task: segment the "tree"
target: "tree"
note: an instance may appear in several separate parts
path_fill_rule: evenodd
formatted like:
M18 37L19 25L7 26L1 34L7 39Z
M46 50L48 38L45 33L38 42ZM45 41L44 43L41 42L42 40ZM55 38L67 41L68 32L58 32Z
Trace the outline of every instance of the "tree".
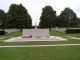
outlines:
M5 24L6 14L3 10L0 9L0 28L5 28Z
M19 5L15 4L11 4L11 5L7 14L7 21L6 19L7 23L7 27L10 28L20 28L18 29L27 28L31 28L32 26L32 21L31 17L28 13L28 12L25 7L21 4Z
M40 28L47 28L56 27L56 11L54 10L53 9L51 6L46 6L42 9L42 13L40 19L40 23L39 24Z
M61 27L60 15L59 17L59 15L57 16L56 25L57 27Z
M79 28L80 26L80 18L77 18L77 22Z
M61 27L77 27L78 26L77 22L77 18L76 14L73 10L69 8L65 8L64 11L62 11L60 15Z

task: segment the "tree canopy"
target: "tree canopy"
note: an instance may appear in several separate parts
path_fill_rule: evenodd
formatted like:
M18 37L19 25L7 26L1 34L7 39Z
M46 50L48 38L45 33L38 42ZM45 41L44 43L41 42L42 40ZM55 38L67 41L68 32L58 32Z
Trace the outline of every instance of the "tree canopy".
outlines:
M57 26L56 25L55 21L56 23L56 11L54 10L53 9L51 6L46 6L42 9L42 13L40 19L40 23L39 24L40 28L49 28Z
M52 7L48 5L49 6L44 6L46 7L42 8L42 12L40 18L39 27L42 28L47 28L62 27L66 27L64 28L69 27L80 27L80 18L78 18L76 14L73 10L68 7L63 10L60 14L61 15L58 15L57 17L56 12ZM27 9L21 4L17 5L19 4L11 4L7 13L6 13L2 10L0 8L0 28L16 28L20 29L25 28L31 28L32 26L32 20L30 15L29 14Z
M25 7L21 4L19 5L15 4L11 4L11 5L7 14L7 20L6 18L7 23L7 27L10 28L31 28L32 24L32 20L31 17Z
M77 17L75 12L71 9L69 8L65 8L61 13L59 17L61 23L61 27L77 27L78 26L77 22L78 23L77 21Z
M0 9L0 28L5 28L5 24L6 14L3 10Z

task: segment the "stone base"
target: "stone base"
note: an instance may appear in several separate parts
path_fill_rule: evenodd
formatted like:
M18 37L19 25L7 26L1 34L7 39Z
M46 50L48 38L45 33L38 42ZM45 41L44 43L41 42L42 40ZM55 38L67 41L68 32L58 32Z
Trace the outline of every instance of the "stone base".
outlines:
M17 37L6 40L3 42L22 42L35 41L66 41L68 40L60 37L52 36L48 36L50 37L38 37L40 38L36 37L28 38Z

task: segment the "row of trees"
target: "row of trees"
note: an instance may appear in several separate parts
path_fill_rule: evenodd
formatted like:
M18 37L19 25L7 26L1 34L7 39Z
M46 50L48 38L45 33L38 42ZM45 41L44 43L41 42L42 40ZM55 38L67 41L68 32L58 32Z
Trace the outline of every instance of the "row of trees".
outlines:
M0 28L20 28L18 29L27 28L31 28L32 26L32 21L31 17L25 7L21 4L19 5L15 4L11 4L11 5L7 13L6 13L2 10L0 10Z
M69 8L65 8L61 13L61 14L57 16L56 13L55 9L54 11L53 8L50 6L46 6L42 9L42 13L40 18L39 27L42 28L46 28L61 27L79 27L80 25L80 20L76 15L76 14L73 10ZM9 8L8 12L6 13L2 10L0 10L0 28L20 28L18 29L27 28L31 28L32 26L32 21L31 17L28 12L26 8L21 4L19 5L15 4L11 4L11 6Z
M40 23L39 24L41 28L47 28L60 27L79 27L80 25L80 19L77 17L75 12L71 9L69 7L64 9L61 13L61 14L57 16L56 13L55 9L54 11L53 8L51 6L47 6L42 9L42 13L40 19Z

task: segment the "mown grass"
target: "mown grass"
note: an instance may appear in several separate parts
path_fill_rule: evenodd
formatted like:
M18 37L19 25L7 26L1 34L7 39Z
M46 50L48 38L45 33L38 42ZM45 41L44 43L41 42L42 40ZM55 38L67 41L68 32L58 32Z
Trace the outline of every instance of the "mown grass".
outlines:
M53 47L26 47L18 48L20 47L12 48L0 48L0 60L80 60L80 46L55 46ZM47 44L63 44L68 43L66 44L70 43L74 44L72 43L80 43L80 40L67 39L69 40L67 41L60 41L56 42L58 41L50 42L32 42L18 43L5 43L2 41L0 41L0 45L32 45ZM65 36L74 36L79 37L80 34L67 34L59 32L50 32L50 35L56 36L60 36L65 38ZM14 32L16 33L12 33L2 36L0 36L1 37L7 37L3 40L13 37L21 36L21 32Z
M49 35L50 34L52 36L59 36L63 37L68 36L79 37L80 39L80 33L79 33L67 34L64 32L60 32L50 31Z
M13 32L11 33L7 33L4 35L0 35L0 38L4 38L2 39L0 40L5 40L13 37L17 37L22 35L22 33L20 32Z
M0 48L0 60L80 60L80 46L66 46L62 47L58 46L60 47L56 46L58 47L54 46L56 47L32 47L28 48L30 47L26 48Z

